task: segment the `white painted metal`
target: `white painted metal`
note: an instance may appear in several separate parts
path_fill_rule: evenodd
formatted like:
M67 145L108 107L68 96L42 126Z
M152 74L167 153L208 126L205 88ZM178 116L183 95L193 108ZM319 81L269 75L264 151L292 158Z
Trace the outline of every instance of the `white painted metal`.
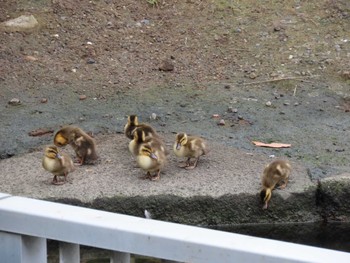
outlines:
M336 262L350 262L350 253L336 251L289 243L223 232L195 227L135 217L78 207L43 201L19 197L11 197L0 200L0 230L74 243L117 251L191 263L202 262L218 262L222 263L229 262Z
M32 262L41 263L46 263L47 261L46 239L31 236L27 236L10 233L0 231L0 262L17 263L34 263ZM1 220L1 213L0 215L0 222Z
M110 263L130 263L130 255L129 253L125 253L116 251L112 251L111 260L110 258Z
M80 262L80 246L77 244L68 243L64 242L60 242L59 247L59 262L62 263L71 263L76 262L76 263Z

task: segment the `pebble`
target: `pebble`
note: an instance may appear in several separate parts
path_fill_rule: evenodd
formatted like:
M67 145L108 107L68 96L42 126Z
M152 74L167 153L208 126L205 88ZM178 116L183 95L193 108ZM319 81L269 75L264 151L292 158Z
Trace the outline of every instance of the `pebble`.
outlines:
M93 59L91 58L90 58L87 59L87 64L93 64L97 62Z
M214 114L213 113L212 118L219 118L221 116L218 114Z
M33 28L37 26L38 24L38 22L34 16L32 15L26 16L28 15L22 15L14 19L9 20L4 22L4 25L7 27L23 29L23 30Z
M298 106L299 104L300 103L296 102L295 101L294 106Z
M156 120L157 118L157 114L156 113L152 113L150 118L152 119L150 120Z
M271 101L268 101L264 104L268 107L270 107L272 105Z
M231 89L231 86L227 84L227 85L224 86L225 89Z
M218 125L223 126L225 125L225 121L226 120L222 119L218 122Z
M238 111L238 109L234 108L231 106L229 106L227 111L233 113L237 113Z
M284 102L283 105L288 106L291 104L288 102Z
M79 100L84 100L88 97L85 95L80 95L79 98Z
M161 71L170 72L168 71L173 71L174 69L174 64L169 60L163 60L160 66L159 65L159 70Z
M18 98L14 98L12 99L7 103L10 105L17 106L15 105L20 105L21 103L21 102Z
M245 119L242 117L244 116L239 115L238 114L238 119L241 120Z
M43 103L47 103L48 101L48 99L46 98L42 98L40 102Z

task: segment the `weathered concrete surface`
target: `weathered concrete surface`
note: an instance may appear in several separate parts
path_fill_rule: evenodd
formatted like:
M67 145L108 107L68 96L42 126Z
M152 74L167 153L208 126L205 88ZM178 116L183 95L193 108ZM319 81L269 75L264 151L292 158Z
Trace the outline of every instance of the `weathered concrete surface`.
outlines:
M177 167L178 159L171 153L165 170L161 175L160 181L155 182L138 178L145 173L139 169L127 149L128 139L120 134L96 137L101 158L101 162L97 165L77 167L76 171L70 174L66 185L56 186L51 184L52 176L41 167L42 149L26 154L2 160L1 165L0 192L42 199L47 199L133 215L143 216L144 209L150 211L155 218L177 222L208 225L243 223L280 222L301 222L322 220L322 216L329 217L325 211L320 211L320 206L326 209L334 198L342 198L347 192L342 192L350 183L345 180L332 179L325 189L319 192L318 202L321 202L319 207L316 206L316 183L311 181L305 168L298 163L292 161L293 169L290 183L285 190L274 190L270 207L268 211L262 211L258 194L260 189L260 175L265 164L273 160L256 152L248 152L240 150L214 142L209 142L211 152L201 159L197 168L190 171ZM342 202L336 201L339 215L332 214L332 219L337 219L341 215L343 220L347 219L345 215L350 210L343 206ZM173 142L174 135L163 134L170 149ZM336 197L328 186L336 185ZM64 150L73 154L68 145Z

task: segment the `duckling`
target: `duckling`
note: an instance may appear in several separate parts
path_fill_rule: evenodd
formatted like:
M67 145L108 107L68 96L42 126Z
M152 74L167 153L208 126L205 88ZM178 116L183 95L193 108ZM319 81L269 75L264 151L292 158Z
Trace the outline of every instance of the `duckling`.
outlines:
M59 153L58 148L55 146L50 146L45 149L45 153L44 156L42 160L42 165L44 169L50 172L54 175L52 182L52 184L59 185L59 184L63 184L66 182L66 178L69 172L75 171L74 170L74 165L72 160L68 154L64 153ZM63 181L59 181L59 176L64 176L64 180Z
M176 139L173 148L175 155L179 157L187 157L187 160L184 166L183 165L179 166L182 167L186 169L194 169L197 165L200 156L204 155L208 153L208 151L206 143L202 138L195 136L189 136L185 133L179 133L176 135ZM194 163L192 165L190 162L191 158L196 158Z
M147 179L151 179L152 181L159 180L160 178L160 172L163 168L166 162L166 156L164 151L160 148L155 145L151 146L151 145L147 143L142 143L139 149L139 152L136 158L136 160L138 164L143 170L147 171L147 175L142 178ZM152 171L157 173L155 175L151 175Z
M81 129L75 126L70 125L64 127L57 132L54 137L54 144L57 146L64 146L70 144L74 150L77 156L79 165L88 163L90 164L97 160L98 156L96 150L96 144L94 139L87 134Z
M264 204L262 209L267 209L270 200L272 195L272 191L275 187L278 184L280 189L284 189L286 186L288 182L291 171L291 166L289 162L284 160L276 160L265 167L262 178L262 189L260 193L260 195L261 199Z
M141 123L140 125L138 122L138 117L135 115L132 115L128 116L128 121L126 125L124 127L124 133L128 139L133 139L133 134L136 128L138 128L142 129L145 133L146 136L155 137L157 137L157 134L153 127L149 126L151 125Z
M152 147L156 147L161 149L167 156L168 152L166 151L164 142L157 136L156 137L146 136L146 131L142 128L138 127L134 130L133 134L134 138L129 142L129 151L133 154L131 155L136 156L139 152L140 147L144 142Z

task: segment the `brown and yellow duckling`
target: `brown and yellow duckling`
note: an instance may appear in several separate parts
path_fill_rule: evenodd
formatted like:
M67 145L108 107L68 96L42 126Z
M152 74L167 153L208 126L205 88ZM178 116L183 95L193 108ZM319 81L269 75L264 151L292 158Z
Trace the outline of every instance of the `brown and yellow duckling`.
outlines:
M93 164L98 158L95 140L81 129L75 126L70 125L64 127L58 131L55 135L54 140L54 144L57 146L64 146L68 144L72 146L77 156L79 165L86 164Z
M124 133L127 138L132 139L134 138L133 134L136 128L142 129L144 131L146 136L155 137L157 137L157 134L153 127L147 124L141 123L138 122L138 117L135 115L130 115L129 117L128 115L128 119L127 123L124 128Z
M157 135L156 137L146 136L146 132L141 128L136 128L133 133L133 138L129 143L129 151L133 154L131 155L136 156L139 152L141 145L145 143L153 147L159 148L162 151L167 155L168 154L165 148L165 145L163 141Z
M45 153L43 158L42 161L42 165L44 169L50 172L54 175L52 182L53 184L57 185L64 184L66 181L68 173L69 173L75 170L74 165L72 160L68 154L64 153L59 153L58 148L55 146L50 146L45 149ZM65 179L62 181L58 180L62 175Z
M187 169L194 169L197 165L200 156L204 155L208 153L208 151L206 143L202 138L195 136L189 136L185 133L178 133L176 136L175 142L173 148L175 155L179 157L187 157L187 160L184 166L180 166ZM195 161L192 165L190 161L192 159L190 158L195 158Z
M276 160L265 167L262 178L262 189L260 193L260 196L263 203L263 209L267 209L270 200L272 195L272 190L278 185L280 189L284 189L288 182L291 171L291 166L289 162L284 160Z
M151 145L148 143L144 143L140 146L138 155L136 157L137 164L144 170L148 173L142 178L147 179L151 179L152 181L159 180L160 178L160 173L164 166L166 162L166 155L164 151L163 151L161 147L157 147L157 145ZM154 173L155 171L155 176L150 173Z

